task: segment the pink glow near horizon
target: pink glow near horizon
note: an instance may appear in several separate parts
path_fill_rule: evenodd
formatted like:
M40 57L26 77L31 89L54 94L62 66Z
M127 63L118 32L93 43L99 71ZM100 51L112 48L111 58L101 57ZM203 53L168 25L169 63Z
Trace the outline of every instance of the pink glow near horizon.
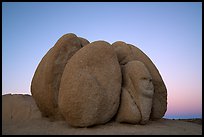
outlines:
M196 81L192 81L192 82L189 86L189 83L185 83L179 82L175 80L173 81L174 80L166 82L167 90L167 102L168 102L167 106L167 110L165 115L184 115L182 114L191 115L202 115L202 88L201 83L196 83Z

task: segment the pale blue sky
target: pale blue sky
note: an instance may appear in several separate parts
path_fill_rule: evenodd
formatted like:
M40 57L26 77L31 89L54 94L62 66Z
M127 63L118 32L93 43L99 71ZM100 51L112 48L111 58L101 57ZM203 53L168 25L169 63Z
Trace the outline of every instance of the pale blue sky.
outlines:
M43 2L38 3L30 2L21 3L3 2L2 5L2 83L2 94L12 93L15 94L30 94L30 84L36 68L42 58L61 36L67 33L74 33L78 36L86 38L91 42L98 40L105 40L111 44L116 41L120 40L134 45L141 49L144 53L148 55L157 67L166 85L168 92L168 109L165 116L170 118L175 117L202 117L202 27L202 3L198 2L194 3L190 2L181 3L177 2L173 3L163 2L164 3L154 2L153 3L147 2L127 2L114 3L109 2L105 3L97 2L93 3L88 1L84 3L80 2L53 3Z

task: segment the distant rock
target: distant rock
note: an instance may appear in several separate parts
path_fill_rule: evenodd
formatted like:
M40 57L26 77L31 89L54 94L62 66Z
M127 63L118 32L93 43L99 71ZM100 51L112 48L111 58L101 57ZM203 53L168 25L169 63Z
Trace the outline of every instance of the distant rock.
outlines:
M29 120L41 118L41 116L40 112L33 99L32 96L28 95L17 94L11 95L13 94L5 94L7 95L2 95L2 124L5 125L20 123L25 122L25 123L29 121Z
M121 80L121 72L119 64L117 58L116 54L110 44L104 41L96 41L87 45L81 49L70 59L66 65L61 81L59 93L59 107L61 112L65 118L68 123L73 126L80 127L85 127L94 125L101 124L108 122L116 113L120 102Z

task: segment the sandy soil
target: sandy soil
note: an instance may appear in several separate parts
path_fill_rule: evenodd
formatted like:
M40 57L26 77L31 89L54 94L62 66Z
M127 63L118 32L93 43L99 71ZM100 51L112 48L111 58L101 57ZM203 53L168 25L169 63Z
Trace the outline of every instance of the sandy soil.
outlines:
M100 125L87 128L75 128L70 126L64 121L57 121L53 122L46 118L42 118L40 113L32 97L28 95L13 95L10 94L6 95L2 95L2 135L8 135L12 134L14 135L18 134L25 135L31 135L35 134L40 135L122 135L126 134L131 135L202 135L202 124L191 120L177 120L163 119L156 121L151 121L146 125L135 125L124 123L117 123L113 121L103 125Z

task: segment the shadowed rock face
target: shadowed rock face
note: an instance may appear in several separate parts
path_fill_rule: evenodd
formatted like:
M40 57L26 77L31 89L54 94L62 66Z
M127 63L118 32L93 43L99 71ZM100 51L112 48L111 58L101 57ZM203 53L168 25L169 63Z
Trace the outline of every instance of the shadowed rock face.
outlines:
M129 123L134 124L138 124L141 120L141 113L135 100L128 90L127 89L122 87L121 95L121 99L119 108L118 112L116 116L116 121L119 122Z
M134 124L146 124L151 119L155 120L163 117L167 109L167 90L160 74L156 67L147 55L138 48L130 44L120 41L115 42L111 46L108 42L102 41L96 41L91 43L84 38L78 37L72 33L63 35L57 42L46 54L39 63L31 82L31 93L37 105L43 116L49 117L52 120L66 120L69 125L77 127L86 127L105 123L111 120L115 116L117 122L126 122Z
M110 44L104 41L97 41L87 45L78 51L68 62L65 68L61 81L60 89L59 94L59 107L63 115L68 123L73 126L84 127L108 122L116 113L119 105L121 85L121 73L119 63L118 63L116 54L112 48Z
M33 77L31 84L31 91L32 95L35 100L37 105L42 113L43 116L52 117L55 119L62 119L61 115L58 110L58 95L61 78L65 66L68 60L84 45L89 42L84 42L85 40L81 38L80 39L74 34L70 33L70 34L63 35L52 48L48 51L39 64ZM82 43L79 41L83 41Z
M87 39L80 37L78 37L80 41L82 47L90 43Z

